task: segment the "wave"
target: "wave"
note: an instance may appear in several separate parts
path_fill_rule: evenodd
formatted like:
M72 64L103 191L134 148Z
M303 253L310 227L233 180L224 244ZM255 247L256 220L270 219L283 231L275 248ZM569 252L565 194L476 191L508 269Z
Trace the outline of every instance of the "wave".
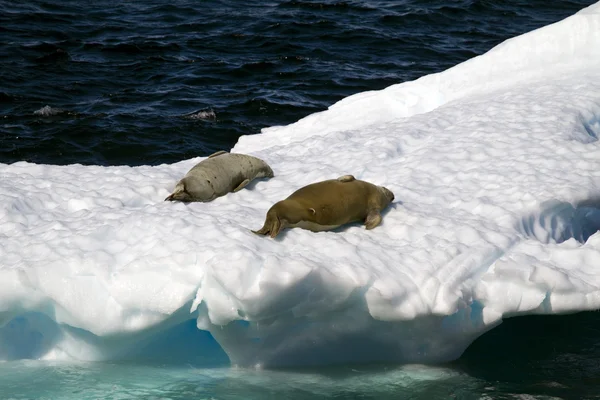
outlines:
M323 10L345 10L364 12L375 11L376 8L363 4L352 1L327 2L313 1L307 1L289 0L280 4L279 7L284 8L314 9Z
M42 117L54 116L68 113L68 111L58 108L53 108L47 105L33 112L33 115L44 116Z
M201 110L185 115L185 118L194 119L208 120L215 121L217 117L215 112L211 109L207 110Z

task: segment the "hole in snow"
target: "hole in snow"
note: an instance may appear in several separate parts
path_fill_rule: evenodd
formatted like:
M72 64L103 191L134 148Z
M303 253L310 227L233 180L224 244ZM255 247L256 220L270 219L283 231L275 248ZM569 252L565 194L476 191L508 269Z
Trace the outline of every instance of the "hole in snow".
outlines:
M596 142L600 135L600 112L596 112L596 110L590 110L579 113L578 118L578 125L577 123L574 133L574 139L581 142L586 144Z
M551 242L560 243L573 238L579 242L584 243L594 234L600 230L600 198L582 201L574 205L570 203L553 200L542 204L542 210L523 218L520 223L519 229L525 234L529 236L534 237L544 243L549 243Z
M594 116L588 119L583 119L582 122L584 128L586 132L594 141L597 140L600 133L600 116L598 116L594 115Z
M0 327L0 360L36 359L42 357L55 346L58 341L62 338L62 334L56 323L44 314L35 312L29 312L13 318L4 325Z

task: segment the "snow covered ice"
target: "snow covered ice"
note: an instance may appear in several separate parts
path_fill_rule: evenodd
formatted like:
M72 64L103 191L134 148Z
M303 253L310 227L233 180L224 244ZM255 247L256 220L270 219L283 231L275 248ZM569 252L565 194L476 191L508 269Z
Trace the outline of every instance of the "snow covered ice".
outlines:
M0 360L27 358L101 360L137 357L179 340L180 346L208 356L221 346L233 365L262 367L371 361L434 362L456 359L475 338L510 316L538 313L548 314L600 309L600 7L597 3L562 21L504 42L487 53L442 72L377 91L355 94L290 126L265 128L261 134L242 137L231 151L254 155L268 162L277 176L207 203L175 204L163 201L178 180L202 158L152 167L49 166L26 163L0 164ZM287 229L275 241L251 233L261 226L269 206L306 184L347 174L387 187L395 193L395 203L383 213L383 224L369 232L359 223L331 232L315 233L300 229Z

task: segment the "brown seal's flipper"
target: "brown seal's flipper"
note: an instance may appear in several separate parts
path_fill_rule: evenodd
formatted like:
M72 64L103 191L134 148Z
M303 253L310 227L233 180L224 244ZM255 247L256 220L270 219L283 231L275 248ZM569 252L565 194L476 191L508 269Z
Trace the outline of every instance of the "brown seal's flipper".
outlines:
M267 215L267 217L263 226L260 230L256 231L252 230L253 233L260 235L270 235L271 238L275 238L279 233L282 227L282 225L278 217L275 217L271 215Z
M355 180L355 177L352 175L345 175L337 178L338 181L343 182L350 182Z
M240 183L233 191L234 192L236 192L242 189L250 183L250 180L248 179L246 179Z
M165 201L173 201L174 199L174 194L172 194L170 195L163 200Z
M226 151L220 150L222 151L218 151L208 156L208 158L211 158L216 157L220 155L225 154L228 152Z
M380 224L382 220L381 214L380 214L379 210L371 210L368 214L365 220L365 225L367 230L369 230L374 228Z

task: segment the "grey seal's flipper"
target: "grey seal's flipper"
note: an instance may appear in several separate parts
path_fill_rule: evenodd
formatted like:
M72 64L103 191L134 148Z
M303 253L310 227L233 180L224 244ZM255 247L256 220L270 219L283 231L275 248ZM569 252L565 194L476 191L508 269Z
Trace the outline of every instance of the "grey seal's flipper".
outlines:
M350 182L355 180L355 177L352 175L345 175L340 177L336 179L341 182Z
M225 154L228 152L226 151L220 150L222 151L218 151L208 156L208 158L211 158L216 157L220 155Z
M250 183L250 180L248 179L246 179L240 183L233 191L234 192L236 192L242 189Z
M185 181L183 178L181 181L177 183L172 193L172 194L167 197L166 197L164 201L187 201L189 197L189 196L185 190Z
M367 230L373 229L374 228L380 224L382 220L382 217L379 211L380 210L371 210L368 214L365 220L365 225Z

